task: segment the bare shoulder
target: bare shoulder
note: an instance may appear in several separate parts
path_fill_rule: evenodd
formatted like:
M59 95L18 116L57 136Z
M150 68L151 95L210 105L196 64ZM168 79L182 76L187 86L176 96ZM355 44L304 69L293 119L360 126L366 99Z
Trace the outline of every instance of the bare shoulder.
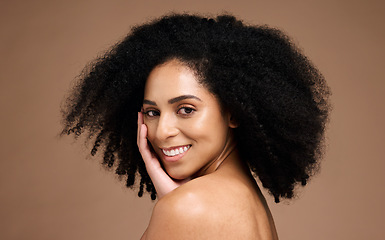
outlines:
M146 239L247 239L258 239L257 225L253 207L245 190L233 183L228 182L219 181L214 174L202 177L189 182L163 197L155 206L152 215L149 226L146 232Z

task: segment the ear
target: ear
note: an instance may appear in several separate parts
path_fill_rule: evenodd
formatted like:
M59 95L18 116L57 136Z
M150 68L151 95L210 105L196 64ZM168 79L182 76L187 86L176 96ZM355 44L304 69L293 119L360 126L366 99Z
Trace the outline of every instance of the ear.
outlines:
M238 123L233 116L229 113L228 112L228 117L227 115L228 119L229 127L232 128L236 128L240 125Z

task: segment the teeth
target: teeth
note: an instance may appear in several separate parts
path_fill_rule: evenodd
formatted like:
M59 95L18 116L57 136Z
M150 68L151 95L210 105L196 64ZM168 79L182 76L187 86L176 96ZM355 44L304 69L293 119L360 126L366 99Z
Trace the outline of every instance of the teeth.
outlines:
M171 150L171 151L167 150L163 150L162 148L163 153L167 156L175 156L187 151L190 147L191 146L184 146L186 147L182 147L175 149Z

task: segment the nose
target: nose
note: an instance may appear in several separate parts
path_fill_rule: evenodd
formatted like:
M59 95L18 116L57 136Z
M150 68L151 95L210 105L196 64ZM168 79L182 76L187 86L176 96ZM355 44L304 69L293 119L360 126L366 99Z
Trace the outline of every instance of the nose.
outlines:
M177 120L173 114L165 113L164 113L160 115L156 133L157 138L160 140L166 140L179 134L179 130L177 126Z

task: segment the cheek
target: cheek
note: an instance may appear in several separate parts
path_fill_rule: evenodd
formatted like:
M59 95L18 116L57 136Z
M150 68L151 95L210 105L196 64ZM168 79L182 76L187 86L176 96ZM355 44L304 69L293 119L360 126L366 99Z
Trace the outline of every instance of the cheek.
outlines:
M203 114L198 118L193 121L189 121L184 124L183 128L184 130L184 134L195 140L200 141L207 141L211 145L214 143L219 142L226 137L228 129L228 125L220 113L216 114Z
M149 141L150 141L152 145L153 143L153 141L155 136L156 128L156 124L153 122L148 121L144 120L144 123L147 127L147 136L146 136Z

